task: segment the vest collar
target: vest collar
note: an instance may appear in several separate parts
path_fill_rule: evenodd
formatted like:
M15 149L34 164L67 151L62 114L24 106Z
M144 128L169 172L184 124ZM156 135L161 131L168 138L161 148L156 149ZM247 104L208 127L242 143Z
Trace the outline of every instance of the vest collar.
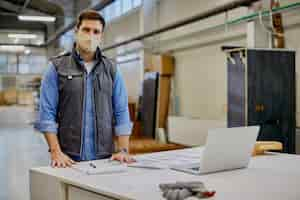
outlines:
M72 51L72 56L77 64L79 65L82 70L85 70L84 65L83 66L84 61L80 55L76 48L76 43L74 43ZM91 71L92 73L102 60L102 53L99 47L98 46L95 53L95 56L94 60L95 62L96 60L95 65L92 71Z

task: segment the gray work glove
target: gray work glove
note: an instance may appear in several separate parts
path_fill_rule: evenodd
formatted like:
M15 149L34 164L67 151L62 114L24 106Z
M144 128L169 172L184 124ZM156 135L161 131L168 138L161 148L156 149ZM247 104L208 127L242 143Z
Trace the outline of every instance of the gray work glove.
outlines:
M202 182L175 182L177 183L160 184L159 186L161 190L163 193L163 197L167 199L168 200L184 200L190 197L205 198L209 197L214 196L215 192L211 192L207 190Z

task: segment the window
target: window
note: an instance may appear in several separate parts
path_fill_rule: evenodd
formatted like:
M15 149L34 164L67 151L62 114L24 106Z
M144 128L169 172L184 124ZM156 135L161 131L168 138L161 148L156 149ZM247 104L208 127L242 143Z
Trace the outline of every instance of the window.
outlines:
M31 55L29 58L30 67L29 72L29 73L42 74L47 67L48 66L47 61L47 60L46 56L40 55Z
M7 59L7 55L6 54L2 54L1 56L0 54L0 73L3 72L7 72L7 68L8 64L7 61L8 63Z
M0 54L0 73L7 74L14 74L18 73L23 74L42 74L47 67L48 65L46 56L42 55L31 55L33 54L27 55L7 54Z
M133 0L133 6L134 8L140 6L142 4L142 0Z
M8 66L7 73L16 73L17 71L17 61L18 63L17 59L17 56L14 54L8 54Z
M115 0L115 1L100 12L104 17L106 21L111 21L111 20L121 16L122 15L123 15L142 4L142 0Z
M127 12L131 9L132 9L132 0L122 0L122 13L126 13Z
M59 43L60 47L67 51L71 51L73 47L74 39L74 30L71 30L62 35L59 39Z
M18 70L19 70L18 72L22 74L30 73L30 65L29 56L19 56L19 61ZM31 67L33 67L32 65Z
M121 1L120 0L116 0L113 4L115 5L115 14L116 12L115 17L119 17L121 14Z

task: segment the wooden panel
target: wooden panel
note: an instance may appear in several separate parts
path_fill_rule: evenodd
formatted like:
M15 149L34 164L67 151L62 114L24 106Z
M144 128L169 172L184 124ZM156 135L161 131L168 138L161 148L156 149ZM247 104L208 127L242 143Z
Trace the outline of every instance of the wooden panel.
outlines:
M185 148L185 146L177 144L171 143L166 143L168 144L162 143L161 143L151 138L138 138L130 140L130 153L133 154L138 154L156 152L172 150L181 149Z
M256 142L253 153L251 154L254 156L258 155L262 155L267 151L281 151L283 150L283 146L282 143L274 141L265 141L263 142Z
M157 55L152 57L152 65L149 70L153 71L158 72L162 75L173 75L175 70L174 58L173 56L165 55Z
M170 93L171 87L171 77L169 76L160 76L159 81L159 112L159 116L158 127L161 128L166 128L169 108Z

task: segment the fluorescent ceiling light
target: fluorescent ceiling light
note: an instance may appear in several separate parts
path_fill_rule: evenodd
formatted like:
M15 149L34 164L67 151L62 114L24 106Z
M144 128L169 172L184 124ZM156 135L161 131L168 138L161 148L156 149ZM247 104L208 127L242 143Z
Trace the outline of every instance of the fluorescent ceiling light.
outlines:
M31 53L30 49L27 49L23 52L27 55Z
M36 44L38 45L42 45L43 43L43 41L37 41Z
M19 38L15 38L13 42L16 44L19 42Z
M33 34L8 34L9 39L10 38L25 39L34 39L38 36L37 35Z
M18 18L19 20L26 21L36 21L49 22L53 22L57 19L55 17L49 16L31 16L19 15Z
M25 46L23 45L0 45L0 51L5 52L24 52L25 48Z

